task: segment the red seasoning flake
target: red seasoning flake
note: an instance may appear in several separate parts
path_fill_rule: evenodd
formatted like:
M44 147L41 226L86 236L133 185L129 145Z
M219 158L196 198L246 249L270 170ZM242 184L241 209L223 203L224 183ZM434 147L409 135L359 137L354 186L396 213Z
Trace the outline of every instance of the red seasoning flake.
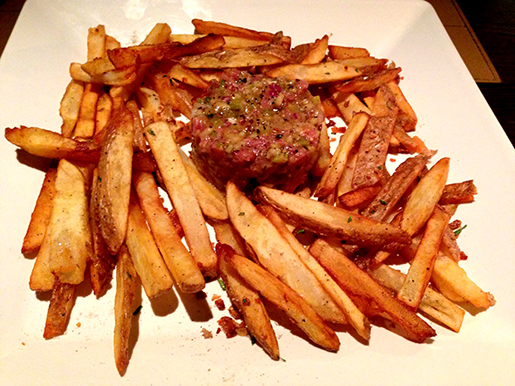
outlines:
M215 304L217 308L221 311L225 310L225 304L223 300L224 299L219 298L215 300Z

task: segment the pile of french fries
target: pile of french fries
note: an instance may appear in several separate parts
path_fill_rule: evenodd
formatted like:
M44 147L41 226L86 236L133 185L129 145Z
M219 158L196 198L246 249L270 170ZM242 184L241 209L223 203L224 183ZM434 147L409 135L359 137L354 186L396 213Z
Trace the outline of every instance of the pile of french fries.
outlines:
M6 128L5 137L14 144L32 154L57 160L47 172L22 246L22 253L38 253L30 278L31 290L52 293L43 336L49 339L64 333L75 301L75 288L88 277L96 297L105 293L116 271L114 351L117 370L123 376L129 363L129 337L137 293L142 286L149 299L157 297L173 288L188 294L202 291L207 281L220 278L234 307L239 311L247 329L271 358L280 359L279 346L263 298L284 312L318 347L337 352L341 343L331 324L348 325L366 342L371 338L371 322L385 318L393 322L407 339L421 343L437 334L423 316L458 333L465 313L459 305L465 302L483 310L495 304L494 297L475 284L458 264L465 256L455 240L463 228L457 220L450 222L459 205L472 202L477 191L472 181L447 184L450 159L445 157L430 165L435 154L418 137L410 135L418 119L399 87L399 68L389 61L372 57L366 49L330 45L328 36L291 48L291 38L280 33L261 32L216 22L192 20L197 34L175 35L166 23L157 24L140 45L124 47L100 25L88 30L87 62L70 64L71 80L60 104L61 133L34 127ZM230 181L224 193L214 188L188 156L189 121L194 103L227 68L240 68L268 76L307 80L314 95L320 97L328 126L323 127L319 156L308 183L292 194L262 185L248 197ZM328 129L338 117L348 126L332 154ZM407 158L393 170L387 170L387 158L402 152ZM218 243L215 248L207 227L212 227ZM398 270L391 263L400 261L410 268ZM162 203L167 195L172 206L170 210Z

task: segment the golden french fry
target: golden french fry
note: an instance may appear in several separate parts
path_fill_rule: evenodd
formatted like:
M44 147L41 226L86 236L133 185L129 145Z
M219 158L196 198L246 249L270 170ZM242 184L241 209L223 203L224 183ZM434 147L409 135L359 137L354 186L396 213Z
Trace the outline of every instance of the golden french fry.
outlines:
M342 195L338 196L338 202L341 207L348 210L352 210L361 209L372 201L377 194L382 190L382 185L376 185L358 188L350 191Z
M71 63L69 71L72 79L88 83L94 83L112 86L123 86L134 82L137 78L137 66L135 65L109 71L93 75L88 74L82 67L81 63Z
M311 84L316 84L347 80L362 75L362 71L361 70L336 61L331 62L325 62L314 64L287 64L282 66L278 66L266 71L265 72L268 77L274 77L283 76L289 79L302 79Z
M413 259L411 260L409 269L404 283L398 293L397 298L416 310L421 301L432 274L434 263L443 237L449 221L449 215L442 209L435 207L434 212L428 220L420 243Z
M95 136L100 132L106 127L108 122L111 117L113 110L113 106L114 106L112 98L106 93L102 93L99 98L97 104L97 109L95 117L96 118L95 127Z
M216 221L211 224L215 232L216 238L219 244L225 244L230 246L234 249L237 254L244 256L246 255L246 249L245 242L234 228L230 221Z
M320 137L319 146L318 153L319 151L318 157L310 172L313 176L322 176L328 168L331 161L332 155L330 149L330 142L329 138L328 129L325 121L322 125Z
M223 46L224 49L252 47L261 45L269 43L265 40L248 39L250 38L230 36L224 35L223 38L225 42ZM198 39L207 36L204 34L171 34L169 38L169 42L177 42L183 44L188 44Z
M78 118L75 128L74 137L77 138L91 138L95 133L97 105L100 94L102 90L101 86L96 84L88 83L85 87Z
M164 122L155 122L145 128L145 135L153 153L174 207L179 217L190 251L205 277L217 277L217 257L212 247L205 221L198 202L194 194L192 194L193 189L169 125Z
M61 128L61 132L63 136L68 138L71 137L78 118L82 99L84 91L84 84L83 82L72 79L68 85L64 95L60 103L60 115L63 121Z
M256 189L257 196L260 201L270 204L295 224L318 234L346 240L348 244L355 244L363 246L373 246L396 249L410 244L411 240L406 232L392 225L375 221L358 214L317 201L301 197L271 188L261 186Z
M42 243L49 223L52 210L53 201L55 194L55 180L57 172L57 168L50 168L45 174L44 180L33 212L31 218L27 231L24 238L21 251L23 253L27 253L37 251L40 247Z
M65 137L59 133L35 127L26 127L22 126L18 128L5 128L5 138L10 142L31 154L47 158L65 158L70 160L94 163L98 162L100 155L100 149L98 145L91 141L80 141Z
M106 134L98 166L98 203L97 212L103 237L111 254L116 254L124 241L127 229L127 220L131 185L134 127L133 115L124 107L113 118L106 129Z
M354 115L346 131L343 135L325 173L317 187L314 194L317 197L324 197L333 192L337 185L345 168L350 151L367 125L369 118L368 114L360 112Z
M355 94L351 93L344 93L336 92L332 94L332 98L341 114L344 121L349 124L356 113L362 112L370 115L371 111Z
M273 360L278 360L280 356L277 339L264 305L258 293L244 281L226 261L222 256L227 252L222 252L226 246L221 247L217 245L217 254L220 253L219 259L221 276L230 300L240 313L245 321L245 325L249 332L263 348Z
M203 80L198 74L186 67L179 64L174 64L168 72L168 76L179 81L197 88L202 89L207 89L210 87L209 83Z
M300 295L263 268L249 260L243 257L227 251L223 254L223 258L227 264L234 268L239 275L253 288L257 291L264 297L286 313L308 336L314 343L329 351L338 351L340 343L338 338L334 331L325 324L323 320L307 302Z
M55 183L55 196L53 201L52 212L45 237L49 242L50 253L49 268L61 283L80 284L83 280L87 262L92 255L92 243L89 222L88 199L88 182L80 169L69 161L63 159L59 163Z
M361 77L352 79L349 81L335 87L339 92L348 93L359 93L359 92L375 90L383 84L394 81L399 75L401 68L395 68L393 69L386 69L372 74L366 77Z
M436 287L447 297L452 300L458 302L468 302L476 307L486 309L494 305L496 301L493 295L488 292L483 291L475 282L470 279L464 269L458 265L459 264L443 254L438 254L436 258L431 278Z
M151 173L137 172L133 176L133 183L141 206L156 242L165 262L181 291L188 293L195 293L203 289L205 285L205 281L199 268L195 260L187 250L181 240L174 226L172 221L162 203L155 180Z
M231 222L244 240L251 246L260 264L303 297L319 314L324 320L339 323L344 323L345 317L315 276L305 265L287 241L267 218L259 212L252 202L230 181L227 186L227 203Z
M82 70L83 70L88 74L93 77L98 76L111 71L115 71L116 68L109 58L110 57L104 56L106 57L98 57L81 65Z
M104 25L99 25L93 28L89 28L88 32L87 43L87 51L88 61L89 61L106 56L106 33Z
M306 53L299 63L302 64L316 64L321 62L325 58L328 47L328 42L329 38L328 35L324 35L321 39L316 39L314 43L310 44L308 49Z
M444 188L443 192L439 202L440 205L455 204L469 203L474 201L474 197L477 193L477 189L472 180L468 180L460 183L447 184Z
M179 151L180 154L201 209L205 216L218 221L223 221L229 218L227 209L227 205L225 195L203 177L191 159L180 148Z
M405 131L410 131L414 130L418 120L415 112L412 107L407 100L397 82L395 81L386 82L386 86L390 88L395 97L395 101L400 110L399 115L397 120L397 124Z
M431 317L437 321L447 326L455 332L459 332L465 315L465 311L441 294L428 286L425 291L418 308L421 312ZM371 276L383 286L397 292L399 291L405 281L406 275L399 271L387 265L381 264L368 271Z
M370 340L370 323L364 314L358 308L341 288L337 284L304 247L289 230L284 222L275 210L269 206L262 206L260 209L279 231L299 256L303 262L315 275L326 291L344 314L347 321L364 340Z
M115 321L114 336L114 354L116 366L118 371L121 376L125 375L129 362L130 353L129 350L129 344L134 308L134 303L136 298L139 294L141 287L141 283L138 275L126 246L124 245L120 248L116 270L116 288L114 312Z
M418 343L422 343L427 339L436 335L436 332L425 322L403 303L394 297L390 292L375 281L365 272L343 254L334 249L322 239L318 239L309 249L312 254L331 275L335 280L349 296L365 299L369 302L373 302L380 310L387 313L391 319L403 329L408 339Z
M145 217L135 194L131 194L129 206L128 227L125 241L134 266L140 278L147 297L151 299L158 296L172 288L173 284L173 280L160 253L152 234L148 227Z
M57 336L62 335L65 333L73 306L75 301L75 293L76 285L64 283L57 281L54 286L47 314L43 336L46 339L51 339Z
M331 58L335 60L343 60L351 58L367 57L371 56L368 50L364 48L356 47L348 47L333 45L328 46L329 53Z

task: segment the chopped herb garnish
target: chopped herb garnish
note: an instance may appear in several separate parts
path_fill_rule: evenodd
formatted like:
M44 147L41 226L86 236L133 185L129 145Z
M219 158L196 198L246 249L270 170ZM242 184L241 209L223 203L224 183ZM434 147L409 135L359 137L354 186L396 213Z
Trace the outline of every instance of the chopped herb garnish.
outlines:
M253 334L249 332L248 335L249 333L249 337L251 341L252 346L253 345L257 343L257 340Z
M352 220L352 218L353 217L349 216L347 221L348 221L349 224Z
M239 212L238 216L239 215L240 216L244 216L245 214L245 212Z
M303 229L299 229L297 232L297 234L304 234L305 232L305 230Z
M226 287L224 282L223 282L222 278L218 278L217 280L219 284L223 291L226 291Z
M156 135L154 131L151 129L150 128L147 132L151 135L155 136Z
M383 205L387 205L387 202L383 200L380 200L380 203Z
M466 225L463 226L455 230L454 229L454 234L457 238L463 230L468 226Z

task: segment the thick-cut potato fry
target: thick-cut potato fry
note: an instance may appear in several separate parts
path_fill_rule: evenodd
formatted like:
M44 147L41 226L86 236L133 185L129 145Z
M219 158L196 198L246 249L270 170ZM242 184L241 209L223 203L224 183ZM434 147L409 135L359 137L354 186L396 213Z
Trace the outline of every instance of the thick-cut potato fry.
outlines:
M61 128L62 135L67 138L71 137L78 118L82 99L84 91L84 84L83 82L72 79L68 85L60 103L60 115L63 121Z
M260 209L279 231L297 253L303 262L315 275L326 291L337 305L343 312L347 321L357 332L363 339L370 340L370 324L368 320L347 295L320 265L289 230L286 225L277 212L271 206L262 206Z
M363 132L352 183L354 189L367 186L372 186L380 183L386 170L385 163L389 145L398 111L393 94L387 87L381 86L376 94L372 110L371 115Z
M129 100L126 104L127 109L132 113L134 120L134 146L135 150L139 150L140 154L144 154L147 150L147 145L146 140L143 133L143 125L141 120L139 108L137 102L134 100Z
M106 57L98 57L81 65L82 70L83 70L88 74L93 77L98 76L105 73L116 70L116 68L109 58L110 57L104 56Z
M172 132L168 124L164 122L157 122L145 127L145 135L153 153L174 207L178 215L185 234L186 241L195 260L206 277L217 277L217 257L212 247L205 221L198 202L194 194L192 194L193 188L178 150L178 146L173 138Z
M112 86L121 86L129 84L136 80L136 72L137 66L135 65L109 71L93 75L88 74L82 67L81 63L71 63L69 71L72 79L88 83L94 83Z
M98 201L97 214L99 218L101 231L110 253L116 254L124 241L127 228L127 221L131 183L134 128L133 115L124 107L113 118L106 129L106 134L98 166Z
M357 113L352 119L346 131L343 135L325 173L324 174L314 194L317 197L325 197L334 191L343 173L350 151L367 125L369 119L369 115L365 113Z
M49 261L49 270L54 273L61 283L78 284L83 281L87 262L92 254L92 243L89 222L88 199L88 188L86 179L79 168L70 162L64 159L59 162L55 183L55 193L50 220L45 237L49 239L49 245L51 257Z
M272 78L282 76L292 80L299 79L305 80L311 84L316 84L347 80L362 75L362 71L361 70L336 61L331 62L324 62L316 64L287 64L282 66L278 66L264 72L267 76Z
M138 172L133 175L133 182L140 204L162 256L176 283L181 291L187 293L194 293L203 289L205 285L205 280L195 260L188 251L182 242L167 211L162 204L162 198L160 197L157 185L151 173Z
M65 137L59 133L35 127L28 127L22 126L18 128L5 128L5 138L10 142L31 154L47 158L69 159L70 160L94 163L98 162L100 155L100 147L92 141L80 141Z
M202 176L193 161L180 148L179 151L187 173L202 211L204 215L214 220L223 221L229 219L227 208L226 198L224 194Z
M89 265L90 280L93 291L96 296L103 294L109 283L112 277L112 273L116 264L116 256L110 254L100 228L99 220L96 214L98 203L98 170L96 167L93 172L91 187L89 213L90 211L90 224L92 239L93 253L90 260Z
M415 309L418 307L431 277L435 260L443 237L449 221L449 215L442 209L435 207L434 212L428 220L420 243L413 259L411 260L409 269L404 283L398 293L397 298L405 303L409 306Z
M210 87L209 83L205 81L196 73L188 68L177 63L178 64L173 65L168 72L168 76L179 81L194 87L205 90Z
M103 57L106 55L106 33L104 25L99 25L93 28L89 28L88 32L87 43L87 57L88 61Z
M477 193L477 189L472 180L468 180L460 183L447 184L444 188L442 195L439 202L440 205L455 204L470 203L474 201L474 197Z
M385 185L371 203L362 212L365 216L382 222L393 209L404 194L418 176L428 161L428 157L420 155L418 156L409 158L399 165L394 172Z
M29 288L34 291L45 292L50 291L54 288L55 278L50 266L50 261L52 257L51 250L51 238L45 236L37 255L29 280ZM48 227L47 232L48 234Z
M53 200L55 196L55 180L57 173L57 168L50 168L45 174L44 180L34 209L31 218L28 228L23 241L21 252L24 253L36 252L40 247L42 243L49 223L52 210Z
M390 292L375 281L365 272L343 254L334 249L322 239L318 239L309 249L312 254L326 269L340 286L352 297L356 297L373 303L382 311L388 314L391 319L403 329L408 339L418 343L422 343L427 339L436 335L435 330L425 322L403 303L394 297Z
M85 87L78 118L75 128L74 137L77 138L91 138L95 133L97 105L100 94L102 90L101 86L97 84L88 83Z
M345 316L322 286L316 277L306 266L287 241L267 218L259 212L252 202L230 181L227 186L227 200L230 219L241 236L250 246L260 264L303 297L318 313L326 321L341 323L345 322Z
M141 287L141 283L138 275L126 246L122 245L118 254L118 259L116 271L116 289L114 311L115 324L113 341L114 343L114 354L116 366L118 371L121 376L125 375L129 362L129 342L133 316L135 298L139 294Z
M341 207L348 210L352 210L361 209L365 206L370 203L382 188L381 185L373 185L375 186L364 187L355 189L348 192L342 195L338 196L338 200Z
M324 35L321 39L316 39L314 43L310 44L308 49L306 53L299 63L302 64L316 64L321 62L325 57L328 47L328 42L329 38L328 35Z
M218 243L223 244L229 245L234 249L236 253L240 255L245 256L247 252L245 242L234 227L230 221L216 221L211 224L213 227Z
M332 98L341 114L343 119L346 124L350 124L351 121L355 114L362 112L371 115L371 110L354 94L350 93L346 93L334 92Z
M392 81L397 78L400 72L401 72L401 68L396 68L392 69L388 69L378 72L372 74L366 77L362 76L351 80L335 87L339 91L345 93L355 93L374 90L384 84Z
M467 302L479 308L486 309L494 305L496 301L493 295L488 292L483 291L475 282L470 279L464 269L456 262L442 254L438 254L435 263L432 274L431 279L440 292L450 299L456 302Z
M224 250L229 247L218 244L216 250L217 254L219 254L220 272L223 281L229 298L242 316L246 327L249 332L256 340L273 360L278 360L280 357L279 348L276 336L271 324L270 319L263 303L258 293L244 281L226 261L223 257L227 252Z
M343 60L351 58L369 57L371 55L367 49L358 47L349 47L330 45L328 47L330 57L335 60Z
M107 125L112 114L114 104L112 98L106 93L102 93L99 98L97 104L96 118L95 129L95 135L99 134Z
M43 337L46 339L51 339L57 336L62 335L65 333L73 306L75 302L75 293L76 285L63 283L56 281L53 290L47 314Z
M400 119L403 119L398 115L395 123L393 136L391 139L390 146L394 148L400 146L402 146L405 150L411 154L417 153L424 154L429 154L430 152L424 143L419 137L415 136L411 137L401 126L399 123ZM397 141L399 143L393 144L393 140ZM399 109L399 113L402 112Z
M148 227L145 217L135 194L131 194L129 206L128 227L125 241L135 268L140 278L147 297L151 299L156 297L172 288L173 284L173 280L160 253L152 234Z
M267 44L270 41L251 39L242 37L230 36L224 35L223 38L225 42L223 46L224 49L242 48L251 47ZM182 44L187 44L207 35L201 34L171 34L169 38L169 42L178 42Z
M166 23L156 23L154 27L150 31L140 45L151 45L163 43L167 41L172 31L170 26Z
M249 260L230 251L226 251L222 257L226 263L235 269L235 270L247 283L264 297L286 313L308 336L314 343L329 351L338 351L340 343L338 338L334 331L325 324L323 320L307 302L300 295L263 268Z
M363 246L373 246L391 249L395 249L410 244L411 240L408 234L399 228L386 223L381 223L358 214L320 202L305 198L267 187L261 186L256 189L258 199L273 206L283 215L295 224L318 234L346 240L348 244L355 244Z
M397 82L395 81L386 82L386 86L391 90L395 97L395 103L400 109L396 124L400 125L404 131L410 131L414 130L417 123L418 119L415 112L412 107L407 100Z
M418 308L421 312L429 316L435 320L447 326L455 332L459 332L465 316L465 311L443 295L427 286ZM381 264L376 267L368 271L371 276L383 286L397 292L399 291L406 279L406 275L399 271L387 265Z
M274 34L267 32L263 32L235 26L224 23L211 21L206 21L198 19L193 19L191 23L195 26L195 30L199 33L204 34L214 33L215 34L224 35L268 42L274 38ZM288 48L291 43L291 38L287 36L281 36L281 44Z

